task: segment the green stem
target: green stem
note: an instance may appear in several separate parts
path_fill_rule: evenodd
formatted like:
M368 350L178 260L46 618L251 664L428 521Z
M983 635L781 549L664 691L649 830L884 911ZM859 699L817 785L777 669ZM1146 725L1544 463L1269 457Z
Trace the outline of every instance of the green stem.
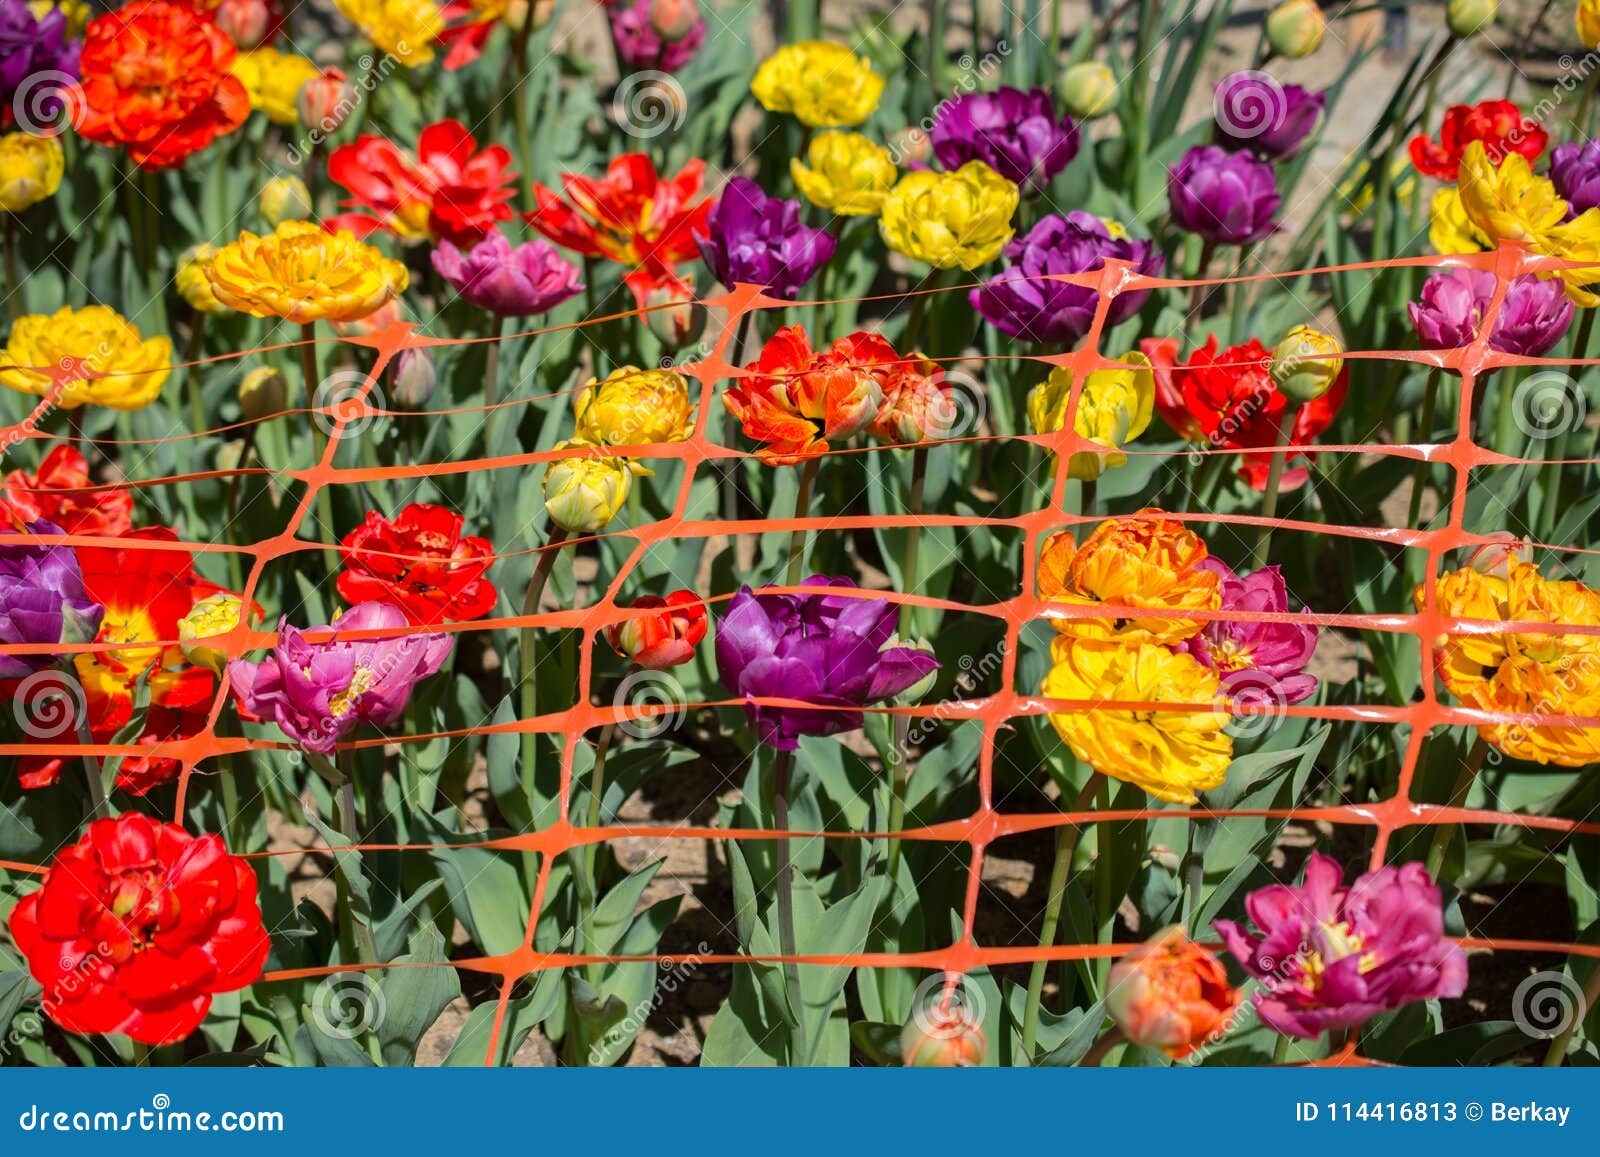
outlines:
M183 356L185 384L189 398L192 432L197 435L208 428L203 396L203 373L197 364L203 352L205 315L202 311L195 310L192 315L190 328Z
M1567 1019L1566 1025L1552 1040L1541 1063L1543 1067L1559 1067L1565 1059L1571 1040L1585 1019L1588 1011L1593 1008L1600 999L1600 962L1591 961L1592 970L1585 985L1578 1006Z
M1463 806L1473 783L1483 764L1488 750L1488 743L1478 735L1465 760L1449 799L1449 808L1459 808ZM1439 823L1435 828L1426 864L1429 875L1438 881L1440 871L1455 830L1454 824Z
M525 623L518 629L521 696L520 713L523 720L527 721L537 717L536 636L533 625ZM522 617L529 618L536 614L544 590L567 533L561 526L551 526L546 546L540 555L525 592L522 607ZM538 733L530 730L522 733L521 746L521 777L525 793L530 800L535 798L535 767L537 756Z
M21 274L19 260L20 247L16 233L16 214L9 212L0 212L4 225L4 263L6 282L6 300L10 319L14 322L26 312L26 283Z
M87 752L81 757L90 803L90 820L110 818L111 811L104 783L102 761L97 757ZM68 707L73 711L77 738L80 745L86 747L93 742L87 719L87 712L75 699ZM75 675L69 675L76 685ZM80 687L78 695L84 694Z
M1047 950L1055 945L1067 879L1084 824L1078 823L1058 827L1055 855L1047 888L1045 912L1038 945L1041 950ZM1042 992L1050 961L1042 958L1033 962L1030 969L1022 1031L1022 1053L1027 1064L1033 1064L1042 1004ZM1071 812L1082 812L1094 797L1104 776L1097 772L1091 774L1070 808Z
M1273 1066L1281 1066L1286 1062L1292 1042L1290 1037L1280 1034L1275 1042L1272 1062Z
M1291 441L1296 420L1296 408L1294 403L1287 403L1280 416L1276 447L1272 457L1261 508L1262 518L1272 520L1276 514L1280 484L1288 456L1284 451ZM1253 555L1253 570L1266 566L1273 527L1269 521L1261 527Z
M493 457L495 451L495 431L497 423L498 380L502 348L507 321L490 312L489 333L492 339L486 357L484 388L484 443L486 453Z
M923 513L928 446L913 448L911 480L907 503L908 526L902 561L902 585L908 593L916 589L922 529L917 519ZM903 827L909 762L908 743L910 716L896 715L894 721L893 751L895 758L889 767L891 792L888 831L898 833ZM892 891L902 853L903 841L891 838L887 863L887 877ZM909 640L915 635L916 607L901 605L899 627L902 640Z
M793 895L793 865L787 832L789 824L788 799L792 752L780 749L774 762L773 779L773 810L775 838L775 862L779 943L780 954L791 957L797 955ZM783 966L794 1022L791 1039L790 1064L805 1066L809 1064L809 1043L806 1030L804 1004L797 963L788 959Z
M1426 383L1417 437L1420 442L1431 444L1434 418L1438 389L1443 372L1438 366L1430 370ZM1406 526L1413 529L1417 527L1422 497L1427 477L1428 463L1420 458L1413 470L1412 487Z
M820 457L813 457L802 463L795 506L795 515L797 519L806 517L811 501L812 493L820 464ZM806 530L802 527L792 531L787 570L787 585L794 586L799 584L806 555Z
M317 391L321 381L315 337L315 322L306 322L301 325L300 352L308 410L312 410L310 417L315 465L320 465L327 448L329 436L321 423L329 419L315 411ZM318 486L315 502L316 517L320 525L317 537L320 542L326 536L335 536L331 490L325 482Z

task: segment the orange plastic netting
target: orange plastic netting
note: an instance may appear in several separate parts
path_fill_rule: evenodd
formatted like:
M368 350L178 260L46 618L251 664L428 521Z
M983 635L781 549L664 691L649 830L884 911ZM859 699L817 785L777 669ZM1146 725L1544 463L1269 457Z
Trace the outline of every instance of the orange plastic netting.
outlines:
M949 947L914 953L866 952L847 956L696 954L699 964L770 962L931 969L959 975L982 966L1115 957L1132 945L979 946L974 933L986 849L1001 837L1065 826L1166 817L1213 820L1239 815L1362 826L1372 831L1371 867L1382 864L1393 835L1407 826L1482 823L1587 835L1600 834L1600 823L1419 802L1411 796L1422 746L1433 728L1516 721L1514 717L1442 703L1431 675L1437 642L1447 632L1548 632L1548 623L1491 624L1447 617L1438 611L1434 590L1445 554L1492 540L1463 526L1473 469L1550 461L1513 458L1479 445L1472 438L1474 382L1495 367L1596 364L1520 357L1490 350L1487 338L1513 276L1569 266L1507 246L1496 252L1449 258L1427 257L1205 281L1141 276L1114 260L1098 271L1056 278L1099 291L1093 328L1075 352L1033 359L1073 371L1068 416L1057 435L974 433L960 440L1016 439L1062 454L1108 452L1075 434L1072 418L1087 372L1117 365L1098 349L1110 304L1118 293L1412 266L1463 266L1493 271L1497 287L1475 344L1453 351L1348 351L1357 390L1363 360L1402 359L1458 373L1462 383L1454 439L1440 444L1317 444L1317 453L1391 456L1446 466L1455 473L1448 521L1438 528L1352 526L1201 512L1163 514L1172 519L1344 536L1427 552L1425 598L1420 611L1401 606L1380 614L1289 612L1278 615L1184 609L1182 617L1207 620L1274 620L1411 636L1421 652L1422 696L1409 704L1297 705L1273 708L1291 716L1410 728L1397 790L1382 801L1338 806L1220 812L1198 807L1015 814L997 809L993 797L995 738L1010 719L1054 711L1105 708L1196 711L1213 705L1103 703L1044 699L1016 682L1021 630L1048 610L1033 590L1039 543L1051 531L1104 520L1065 511L1067 472L1056 471L1048 505L1013 518L852 514L728 521L689 518L690 491L700 470L747 455L710 437L718 383L742 374L727 358L741 319L753 311L830 303L779 301L746 284L706 302L718 327L707 357L673 367L701 383L694 433L686 442L623 448L629 457L678 460L684 466L673 513L662 520L609 533L635 542L618 573L599 576L601 597L586 607L412 629L448 632L537 628L577 631L582 641L574 706L481 729L363 738L340 747L368 747L478 734L543 732L563 736L558 821L540 830L453 846L538 854L539 870L522 946L502 955L401 967L451 967L500 977L499 1004L486 1058L493 1058L516 984L544 970L598 962L675 962L672 956L598 956L537 950L532 943L556 856L585 844L623 838L746 840L813 838L937 841L970 846L961 933ZM859 596L993 617L1005 625L1000 690L980 698L867 711L982 722L984 738L975 770L981 805L966 818L896 833L787 831L687 826L579 826L571 814L575 754L587 731L659 709L593 703L593 645L604 628L631 615L615 601L630 573L653 544L678 537L913 526L1009 526L1023 535L1020 594L988 605L966 605L911 592L862 590ZM406 348L504 339L436 340L403 323L366 337L340 339L377 352L365 384L322 410L332 431L319 463L287 474L305 487L283 532L251 546L129 539L127 549L242 553L250 562L244 597L248 606L269 562L296 553L331 547L298 536L321 488L488 469L524 470L594 450L544 450L492 458L386 467L335 467L334 454L346 431L378 416L401 422L427 422L463 409L418 412L370 406L367 400L392 359ZM0 754L167 755L182 762L175 811L180 823L191 779L219 755L291 744L218 734L229 685L223 675L204 731L191 739L148 746L0 744ZM1569 954L1600 960L1600 946L1536 940L1465 938L1467 949ZM0 445L55 437L38 429L54 402L48 395L28 419L0 433ZM128 487L181 486L201 480L272 471L255 467L130 480ZM275 643L276 634L241 627L214 645L232 657ZM269 972L264 981L298 979L392 964L356 964ZM85 371L77 364L37 368L61 387ZM1600 718L1541 716L1541 725L1600 727ZM535 405L547 399L519 395L470 412ZM438 844L361 844L370 851L425 850ZM296 850L233 849L248 858L301 854ZM40 536L40 542L91 545L93 536ZM1573 554L1597 554L1597 549L1536 542L1537 547ZM272 416L269 421L304 421L314 412L304 408ZM37 874L44 866L0 861L0 869ZM1326 1063L1359 1062L1353 1042ZM631 312L579 322L585 327L640 316ZM111 649L118 644L99 642L64 648L73 652ZM680 705L689 708L738 706L730 699ZM897 453L902 447L874 447L845 453ZM21 645L6 650L38 653L62 649ZM1212 447L1189 452L1231 456L1233 450ZM211 431L194 431L167 440L197 439ZM792 700L762 700L776 706L804 706ZM1591 633L1591 628L1563 625L1564 632ZM351 639L392 632L346 632ZM1163 453L1128 446L1128 455ZM917 293L967 291L965 285ZM731 595L706 598L713 608Z

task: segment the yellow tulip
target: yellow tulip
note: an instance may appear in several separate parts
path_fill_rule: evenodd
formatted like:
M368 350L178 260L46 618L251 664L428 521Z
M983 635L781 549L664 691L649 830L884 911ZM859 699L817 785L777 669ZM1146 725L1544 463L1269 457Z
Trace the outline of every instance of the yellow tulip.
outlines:
M191 663L207 668L220 675L227 661L227 655L223 652L203 644L207 640L226 635L240 625L243 605L239 596L222 590L196 602L178 622L178 628L181 650Z
M1568 205L1549 179L1534 174L1527 159L1519 153L1508 153L1497 167L1480 141L1468 144L1461 161L1458 185L1462 208L1469 220L1493 241L1517 241L1534 253L1589 265L1540 276L1559 276L1571 301L1582 307L1600 306L1600 296L1584 287L1600 279L1600 209L1589 209L1567 222Z
M66 409L91 404L124 410L141 409L156 398L169 375L172 359L172 343L166 335L145 339L136 327L109 307L94 305L77 310L65 306L52 315L26 315L15 320L2 359L12 368L0 369L0 384L25 393L46 397L52 387L52 378L29 367L52 367L76 361L92 372L89 377L66 381L55 401Z
M57 139L38 137L22 132L11 132L0 136L0 212L18 213L54 195L59 188L64 170L64 153Z
M1065 608L1102 606L1180 610L1215 610L1221 606L1220 580L1215 573L1198 565L1209 555L1204 543L1181 523L1171 519L1128 517L1104 521L1080 547L1069 532L1054 533L1046 542L1039 560L1038 583L1040 597ZM1126 617L1127 611L1102 611L1098 617L1059 617L1051 620L1057 633L1098 641L1175 643L1198 632L1203 624L1198 620L1170 617ZM1141 514L1160 514L1150 509Z
M335 0L335 7L381 51L390 55L407 67L418 67L433 61L435 42L446 23L439 6L431 0Z
M843 45L824 41L807 41L781 47L760 65L752 81L751 92L768 111L791 113L806 125L816 127L852 127L864 121L876 108L884 87L884 78L874 71L869 61L856 55Z
M208 264L217 251L216 247L208 243L200 243L184 251L178 258L174 274L174 286L190 307L201 313L218 314L228 312L228 307L219 302L212 291L207 269Z
M817 134L808 147L806 164L796 157L790 160L791 175L802 194L817 207L845 216L873 216L879 214L884 198L895 183L897 172L890 150L857 133L831 131Z
M1512 758L1579 768L1600 759L1600 729L1538 722L1541 716L1600 716L1600 635L1560 632L1562 626L1600 627L1600 593L1576 581L1551 581L1513 552L1487 574L1471 565L1440 577L1435 591L1440 612L1455 619L1505 623L1542 623L1551 625L1549 633L1499 632L1446 633L1437 647L1437 670L1447 687L1465 706L1523 717L1515 721L1479 725L1479 736ZM1425 589L1418 586L1414 598L1419 609L1424 605Z
M635 475L649 475L651 471L626 458L595 454L555 460L549 463L543 481L544 505L552 522L570 532L584 534L598 532L615 517L626 501ZM560 444L555 448L589 447L598 450L593 444L574 439Z
M244 231L237 240L218 250L206 268L215 298L232 309L261 317L276 316L302 325L324 319L344 323L365 318L393 300L409 283L404 264L384 257L380 251L345 232L331 234L311 223L285 220L274 232L261 237Z
M321 69L308 59L263 46L236 56L231 72L243 85L249 97L252 108L260 111L273 123L281 125L298 124L297 96L304 83L321 75Z
M940 269L959 267L969 271L995 259L1014 234L1010 223L1020 199L1017 186L980 161L970 161L954 172L917 171L904 176L889 193L882 206L880 230L887 245L897 252Z
M1191 656L1151 642L1134 645L1087 642L1063 636L1052 642L1052 666L1039 689L1046 698L1103 703L1170 703L1195 705L1199 710L1179 711L1096 706L1051 712L1048 720L1077 757L1100 773L1133 784L1157 799L1179 804L1194 804L1198 792L1220 787L1232 758L1232 739L1224 730L1232 715L1224 709L1217 675Z
M1466 214L1457 189L1452 186L1439 189L1430 202L1430 242L1436 252L1446 255L1479 252L1493 247L1493 241L1478 228Z
M274 227L286 220L304 220L312 215L311 196L304 182L297 176L291 175L269 179L262 188L258 200L258 207L265 219Z
M1154 380L1148 359L1142 353L1130 352L1118 359L1123 365L1091 372L1086 379L1074 414L1073 429L1078 436L1115 451L1139 437L1151 422L1154 397ZM1071 371L1057 366L1028 396L1028 414L1035 434L1053 434L1063 428L1072 382ZM1126 454L1077 453L1068 456L1068 476L1081 480L1096 480L1106 469L1118 467L1126 463Z
M1580 40L1589 49L1600 48L1600 0L1579 0L1575 14L1576 29Z
M592 379L574 399L577 440L597 445L631 446L682 441L689 437L690 404L686 379L675 371L663 369L645 370L623 365L602 381Z

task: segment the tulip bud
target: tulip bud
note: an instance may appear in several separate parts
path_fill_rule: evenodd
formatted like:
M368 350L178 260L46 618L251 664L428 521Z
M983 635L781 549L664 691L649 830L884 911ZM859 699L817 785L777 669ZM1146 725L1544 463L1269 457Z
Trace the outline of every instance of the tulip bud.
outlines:
M922 678L894 696L892 702L897 706L911 706L917 704L931 691L937 680L937 667ZM903 640L896 632L879 650L883 651L898 648L902 648L931 655L935 654L933 646L925 639Z
M204 641L227 634L239 626L243 604L239 596L222 590L196 602L178 622L180 646L185 657L192 663L210 670L220 675L229 657L223 652L203 645Z
M652 0L648 14L650 28L664 42L675 43L685 38L700 23L701 17L696 0Z
M264 217L274 228L284 220L304 220L311 215L312 209L310 193L303 181L297 176L290 175L271 179L262 187L257 206Z
M1131 1043L1163 1051L1175 1059L1186 1055L1208 1041L1221 1038L1240 1002L1241 994L1227 984L1226 969L1212 952L1189 941L1182 925L1166 928L1119 959L1108 975L1105 1010Z
M937 997L926 1007L913 1010L912 1018L903 1029L900 1042L902 1064L907 1067L976 1067L982 1063L987 1049L986 1037L971 1008L959 1000L944 1001Z
M1516 559L1526 559L1531 553L1531 543L1508 534L1494 536L1495 540L1479 546L1469 557L1468 563L1471 568L1481 574L1505 579L1509 577L1511 562Z
M707 312L704 306L695 300L692 286L664 283L648 290L644 300L646 326L668 352L675 352L698 340L704 330L707 320Z
M357 93L340 70L329 68L304 83L297 93L296 104L301 123L305 128L319 131L324 135L333 133L348 119L358 103Z
M61 144L53 137L41 137L18 131L0 136L0 212L18 213L54 195L58 189L64 172L65 157Z
M604 633L606 640L618 654L645 669L662 670L693 659L697 644L705 637L707 626L707 611L699 595L689 590L678 590L665 597L650 595L642 596L633 603L633 609L661 608L660 613L632 618L606 626Z
M216 26L225 33L241 51L249 51L262 45L268 38L274 23L274 15L270 6L265 0L222 0L215 10L214 19Z
M549 463L543 482L544 505L551 521L569 532L582 534L598 532L615 517L628 497L635 474L651 474L642 466L625 458L595 455L561 459ZM557 449L580 447L599 449L579 439L559 444Z
M271 367L259 367L246 374L239 387L238 398L241 411L247 419L259 421L280 413L286 408L288 396L286 380L280 371Z
M1092 120L1106 115L1117 105L1119 88L1115 75L1109 67L1097 61L1084 61L1066 70L1060 82L1060 91L1065 108L1072 115L1081 120Z
M1449 0L1446 13L1446 24L1452 36L1463 39L1469 38L1493 25L1497 12L1497 0Z
M1316 0L1284 0L1269 12L1265 25L1268 44L1273 54L1288 58L1303 58L1315 52L1322 41L1325 29L1325 17Z
M419 409L431 397L436 385L437 373L433 360L424 348L406 347L395 357L392 385L392 398L398 404L409 409Z
M1273 382L1289 401L1300 404L1311 402L1327 393L1341 372L1343 348L1334 336L1300 324L1289 332L1274 351L1270 372Z
M214 295L206 269L217 248L205 242L189 248L179 256L174 275L174 285L189 306L199 312L217 314L231 312Z

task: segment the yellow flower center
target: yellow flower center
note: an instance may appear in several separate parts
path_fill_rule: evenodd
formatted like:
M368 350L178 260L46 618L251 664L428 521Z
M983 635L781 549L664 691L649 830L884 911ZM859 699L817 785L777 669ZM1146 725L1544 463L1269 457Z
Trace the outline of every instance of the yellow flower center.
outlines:
M330 707L336 715L341 716L348 713L355 698L369 689L375 680L372 670L366 667L358 667L353 676L351 682L344 691L333 696L330 700Z

